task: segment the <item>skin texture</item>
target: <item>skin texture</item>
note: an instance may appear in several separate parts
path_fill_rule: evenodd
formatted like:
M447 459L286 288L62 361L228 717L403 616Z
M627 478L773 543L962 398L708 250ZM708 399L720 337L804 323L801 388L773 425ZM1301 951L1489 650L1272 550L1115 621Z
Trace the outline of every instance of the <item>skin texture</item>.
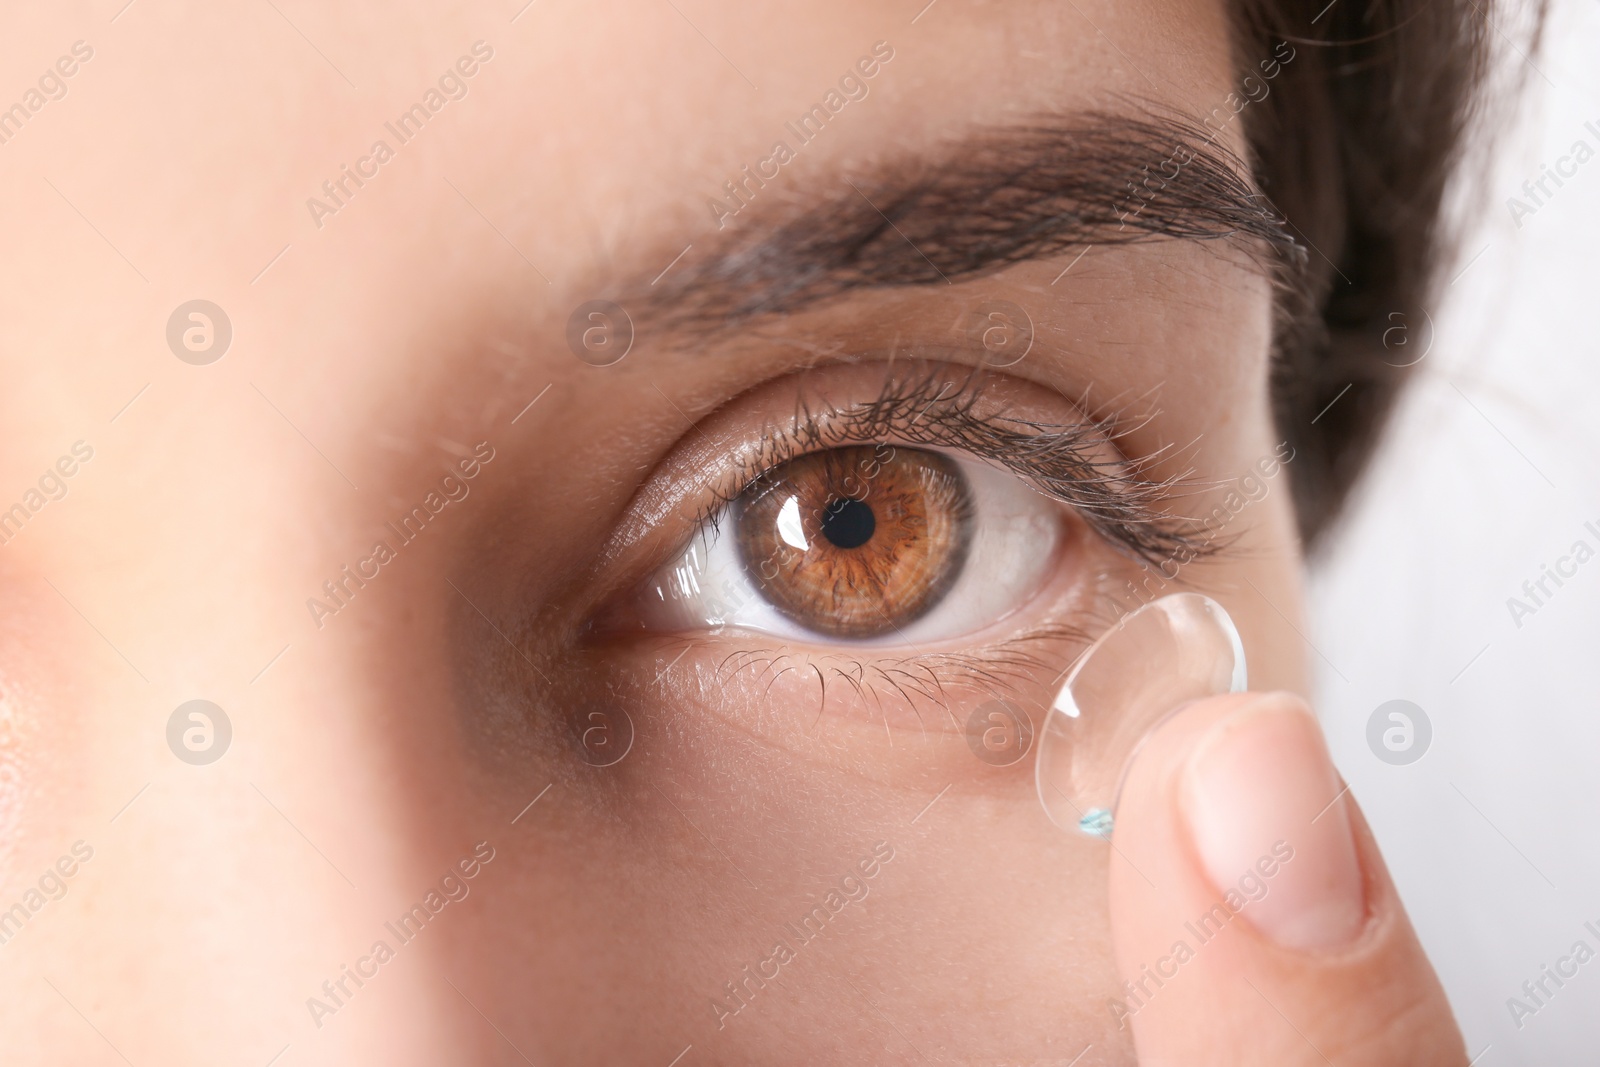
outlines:
M1061 1063L1131 1063L1135 1046L1105 1004L1116 984L1104 845L1060 834L1039 812L1027 763L998 768L972 758L962 723L992 693L958 670L921 697L890 684L821 687L805 666L961 654L983 666L1024 633L1032 665L1006 692L1037 716L1086 633L1109 623L1132 566L1075 520L1059 567L1008 616L934 648L807 651L766 635L598 635L587 624L682 547L719 467L807 398L844 405L872 397L890 353L955 374L987 358L950 325L987 300L1029 308L1035 345L993 388L1045 421L1123 417L1117 448L1188 487L1163 508L1202 515L1276 446L1265 390L1271 287L1241 248L1161 242L1056 257L949 284L863 291L707 338L644 327L623 361L600 369L575 358L564 337L572 309L716 243L708 201L879 40L895 50L870 87L735 222L761 233L763 212L1032 113L1125 108L1131 95L1195 116L1227 97L1230 70L1222 7L1205 2L937 7L737 5L393 5L368 11L305 4L186 6L143 0L125 11L78 4L14 13L0 55L18 87L81 39L95 54L3 149L0 496L9 505L79 439L94 455L0 552L0 907L11 904L80 839L94 855L0 952L0 1025L7 1063L303 1063ZM1181 577L1224 602L1240 625L1256 686L1304 691L1297 547L1285 484L1292 462L1227 527L1227 550ZM315 219L305 203L478 40L494 50L455 99L333 214ZM469 488L335 613L306 606L482 442L492 449ZM726 991L808 907L868 865L867 889L735 1014ZM323 993L451 869L492 849L467 888L361 986ZM197 367L174 358L163 332L175 306L197 297L225 308L234 338L220 361ZM234 738L215 764L180 763L166 743L173 708L200 697L226 709ZM632 748L614 767L585 763L581 739L595 707L632 720Z

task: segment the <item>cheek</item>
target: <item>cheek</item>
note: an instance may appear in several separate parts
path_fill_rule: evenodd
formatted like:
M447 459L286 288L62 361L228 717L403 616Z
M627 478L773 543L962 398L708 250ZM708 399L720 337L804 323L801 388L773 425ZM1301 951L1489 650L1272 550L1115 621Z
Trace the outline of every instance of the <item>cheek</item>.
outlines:
M1116 981L1105 939L1107 849L1095 841L1061 834L1039 812L1027 764L998 769L974 759L962 735L942 731L930 710L927 735L897 726L888 738L881 723L814 722L815 693L785 678L721 687L722 702L749 706L739 722L705 706L716 699L674 669L669 680L629 705L638 727L629 756L602 770L585 765L569 746L547 748L548 772L565 790L503 872L525 894L520 904L488 895L486 928L528 926L528 913L541 918L527 936L549 953L603 973L613 1008L679 1016L688 1042L715 1048L731 1061L768 1061L779 1042L799 1062L826 1062L829 1037L816 1020L840 1019L853 1047L892 1057L894 1036L858 1018L859 997L836 977L845 973L885 1014L949 1047L995 1047L996 1033L1010 1035L1002 1054L1027 1062L1050 1061L1048 1041L1069 1033L1078 1046L1091 1041L1117 1063L1132 1056L1103 1006ZM981 990L995 975L1018 995L991 1007ZM880 841L894 850L869 879L858 872ZM797 716L799 729L781 745L769 734L782 716ZM870 889L866 899L852 902L840 887L852 875ZM781 940L795 958L776 966L766 961ZM712 1002L737 1010L721 1028ZM743 992L745 1009L727 991L730 982Z

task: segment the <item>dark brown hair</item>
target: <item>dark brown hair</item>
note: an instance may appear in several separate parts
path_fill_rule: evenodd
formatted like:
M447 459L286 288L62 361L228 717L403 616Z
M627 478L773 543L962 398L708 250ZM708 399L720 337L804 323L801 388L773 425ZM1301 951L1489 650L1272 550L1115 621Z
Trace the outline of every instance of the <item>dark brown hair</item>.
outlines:
M1358 475L1370 458L1426 332L1439 270L1452 246L1441 219L1446 189L1461 159L1489 63L1491 33L1483 0L1311 0L1241 0L1235 24L1240 65L1252 70L1285 40L1297 50L1265 98L1241 113L1259 185L1308 250L1299 276L1280 299L1273 390L1280 433L1297 449L1291 477L1302 536L1314 546L1346 501Z

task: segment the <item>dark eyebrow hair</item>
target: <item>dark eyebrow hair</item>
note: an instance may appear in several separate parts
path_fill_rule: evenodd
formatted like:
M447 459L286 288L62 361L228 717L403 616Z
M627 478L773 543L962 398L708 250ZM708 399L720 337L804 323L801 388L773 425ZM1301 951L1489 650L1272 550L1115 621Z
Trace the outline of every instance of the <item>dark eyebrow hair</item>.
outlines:
M757 316L795 311L855 289L955 283L1083 246L1125 245L1160 239L1236 242L1251 250L1272 274L1304 260L1304 250L1251 179L1244 162L1215 142L1215 131L1181 119L1157 115L1081 114L1042 117L948 142L933 152L893 161L875 173L840 180L838 189L801 205L771 197L751 205L751 217L718 239L709 256L695 256L659 284L633 283L621 292L625 304L670 327L716 330Z

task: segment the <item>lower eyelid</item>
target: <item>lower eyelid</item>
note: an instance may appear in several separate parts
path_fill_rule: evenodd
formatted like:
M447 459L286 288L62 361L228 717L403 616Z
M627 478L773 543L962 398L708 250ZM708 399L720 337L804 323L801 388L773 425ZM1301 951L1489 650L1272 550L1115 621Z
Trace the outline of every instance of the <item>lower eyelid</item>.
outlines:
M694 708L770 740L809 746L843 728L877 751L876 763L901 750L886 733L910 732L925 740L949 739L952 759L971 770L966 734L971 709L999 698L1038 710L1048 706L1061 675L1079 652L1116 617L1107 605L1109 590L1124 577L1103 575L1021 629L992 637L986 643L957 649L796 648L766 635L730 630L717 635L671 637L649 643L646 659L630 669L631 656L624 652L612 664L620 672L614 690L621 700L635 690L642 707Z

